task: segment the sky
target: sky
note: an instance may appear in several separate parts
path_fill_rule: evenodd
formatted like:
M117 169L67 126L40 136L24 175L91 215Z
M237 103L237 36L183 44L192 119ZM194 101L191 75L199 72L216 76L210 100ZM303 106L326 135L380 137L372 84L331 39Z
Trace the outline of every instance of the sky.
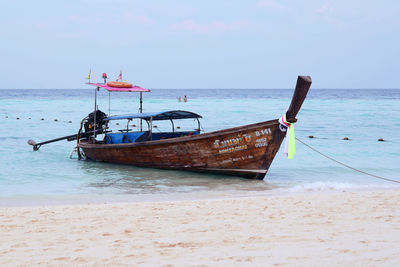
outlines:
M400 1L394 0L304 0L204 0L200 1L180 0L150 0L146 1L124 0L76 0L62 1L0 0L1 11L0 22L0 76L2 89L70 88L89 88L85 84L88 71L92 69L92 81L100 81L104 71L114 81L122 70L123 80L147 88L239 88L243 89L264 88L293 88L298 75L311 75L314 88L400 88Z

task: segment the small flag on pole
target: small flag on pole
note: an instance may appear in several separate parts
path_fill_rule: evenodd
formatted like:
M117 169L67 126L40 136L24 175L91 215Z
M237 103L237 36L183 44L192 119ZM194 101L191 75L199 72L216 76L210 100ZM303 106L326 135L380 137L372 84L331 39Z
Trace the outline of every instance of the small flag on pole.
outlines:
M116 80L117 81L123 80L122 79L122 71L120 71L120 73Z
M91 69L90 69L88 74L86 78L86 79L90 81L91 73Z

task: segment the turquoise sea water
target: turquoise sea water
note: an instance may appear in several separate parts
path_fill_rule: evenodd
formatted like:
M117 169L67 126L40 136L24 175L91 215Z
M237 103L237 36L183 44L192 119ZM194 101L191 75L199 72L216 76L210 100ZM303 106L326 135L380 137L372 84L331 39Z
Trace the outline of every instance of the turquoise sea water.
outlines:
M27 143L28 138L38 142L76 133L81 119L93 110L94 90L0 90L0 156L0 200L4 203L17 199L25 203L44 198L48 200L54 198L90 196L91 200L106 196L106 202L113 199L134 200L154 200L161 196L165 199L179 199L186 195L199 196L229 196L324 190L339 190L371 188L392 188L398 185L366 176L345 168L319 155L297 142L297 152L293 160L288 160L281 150L277 155L264 181L257 181L225 176L140 168L135 167L77 160L75 156L69 159L76 142L62 141L42 146L36 153ZM334 158L361 170L389 178L400 180L400 90L325 90L311 89L309 95L297 117L296 136L310 145ZM144 112L178 109L190 110L203 115L202 126L206 132L280 117L289 105L293 90L206 90L202 89L172 90L155 89L144 95ZM111 115L138 112L138 93L112 93L111 98ZM99 108L108 113L108 93L100 90L98 100ZM177 97L187 95L189 99L188 103L177 102ZM343 137L350 137L350 141L343 141ZM387 142L377 142L381 137ZM309 140L309 134L317 137Z

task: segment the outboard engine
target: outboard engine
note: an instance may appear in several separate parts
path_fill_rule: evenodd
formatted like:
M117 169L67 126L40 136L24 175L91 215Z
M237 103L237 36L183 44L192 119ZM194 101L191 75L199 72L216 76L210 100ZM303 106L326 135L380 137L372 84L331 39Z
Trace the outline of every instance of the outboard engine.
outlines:
M103 120L108 116L105 113L100 110L97 110L96 113L96 129L101 129L104 127L102 126L107 126L107 122ZM91 112L93 113L88 114L87 119L84 123L84 126L85 132L93 131L94 127L95 116L95 112Z

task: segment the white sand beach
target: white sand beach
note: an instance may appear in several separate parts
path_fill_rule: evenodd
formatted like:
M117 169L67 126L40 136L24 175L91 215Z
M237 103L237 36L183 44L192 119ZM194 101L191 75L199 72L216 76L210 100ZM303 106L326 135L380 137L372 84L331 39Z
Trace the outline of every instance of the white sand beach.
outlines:
M323 192L303 194L243 198L144 203L98 204L31 207L0 207L0 266L64 265L80 265L211 266L400 266L400 190L395 190L368 192Z

